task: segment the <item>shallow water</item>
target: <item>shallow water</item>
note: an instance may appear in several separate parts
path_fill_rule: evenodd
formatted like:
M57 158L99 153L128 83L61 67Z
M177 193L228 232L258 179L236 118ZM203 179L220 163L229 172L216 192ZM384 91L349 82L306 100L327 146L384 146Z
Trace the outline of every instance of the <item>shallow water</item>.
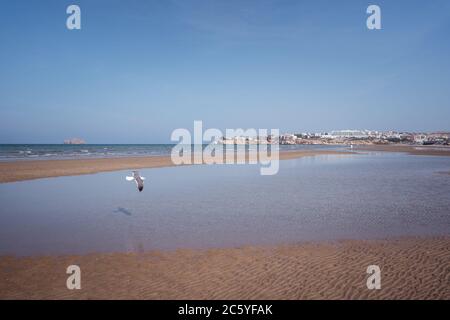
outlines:
M438 172L450 171L450 158L382 153L373 153L367 155L321 156L282 161L279 173L273 176L260 176L258 165L228 165L175 167L141 170L141 174L146 178L144 191L139 194L134 183L124 180L129 171L122 171L80 176L64 177L0 184L0 254L72 254L94 252L138 251L158 249L196 248L287 243L320 240L381 238L414 235L450 235L450 176Z

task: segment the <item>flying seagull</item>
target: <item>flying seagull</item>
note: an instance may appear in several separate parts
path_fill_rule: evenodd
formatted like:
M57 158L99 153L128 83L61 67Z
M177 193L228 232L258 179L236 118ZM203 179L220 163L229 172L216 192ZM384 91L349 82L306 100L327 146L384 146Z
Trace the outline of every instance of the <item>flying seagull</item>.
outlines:
M146 179L143 177L141 177L138 171L132 171L133 176L126 176L126 180L129 181L131 181L135 180L137 187L140 193L143 190L144 186L144 182L142 182Z

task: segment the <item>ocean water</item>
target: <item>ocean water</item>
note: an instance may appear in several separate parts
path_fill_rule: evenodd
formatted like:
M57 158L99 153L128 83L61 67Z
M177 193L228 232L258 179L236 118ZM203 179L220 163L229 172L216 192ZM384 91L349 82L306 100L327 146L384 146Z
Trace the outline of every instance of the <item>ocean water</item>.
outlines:
M281 161L279 174L271 176L260 176L258 165L212 165L175 167L141 170L141 174L146 177L144 191L139 194L134 183L126 181L127 170L89 175L64 177L0 184L0 254L32 255L43 254L81 254L93 252L110 252L156 250L171 250L179 248L201 248L276 244L347 239L366 239L409 236L450 235L450 175L440 173L450 171L450 158L386 153L372 153L363 155L330 155Z
M86 158L124 157L131 156L146 156L169 155L173 145L167 144L115 144L90 144L76 145L54 144L0 144L0 161L33 159L31 160L48 159L63 159Z
M175 144L93 144L75 145L53 144L0 144L0 161L25 160L71 159L96 158L138 157L143 156L159 156L170 155L172 149ZM339 150L347 148L344 146L300 145L280 145L280 151L319 149L337 149ZM251 144L250 148L256 147Z

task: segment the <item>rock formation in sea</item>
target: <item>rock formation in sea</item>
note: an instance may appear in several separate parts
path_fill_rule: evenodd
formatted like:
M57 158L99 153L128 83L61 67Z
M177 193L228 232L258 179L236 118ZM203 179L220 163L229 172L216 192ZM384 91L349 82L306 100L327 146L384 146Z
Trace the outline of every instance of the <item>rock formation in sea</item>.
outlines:
M64 144L84 144L86 143L83 139L79 138L72 138L64 140Z

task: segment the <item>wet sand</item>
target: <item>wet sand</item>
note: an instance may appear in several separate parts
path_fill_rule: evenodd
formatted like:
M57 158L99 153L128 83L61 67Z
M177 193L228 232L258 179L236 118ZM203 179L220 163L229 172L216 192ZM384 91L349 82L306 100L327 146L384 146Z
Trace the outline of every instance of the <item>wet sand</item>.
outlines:
M431 238L408 238L384 240L346 241L327 243L311 243L266 247L250 247L204 250L181 250L169 252L94 254L79 256L27 257L0 257L0 299L7 299L450 299L450 237L445 237ZM66 285L66 267L74 263L81 268L81 290L67 290ZM366 270L368 265L378 265L381 269L381 290L368 290L366 286L367 276Z
M154 156L150 157L135 157L113 158L80 159L60 160L25 160L5 162L0 162L0 183L10 182L52 177L78 175L121 170L166 167L174 165L169 156ZM348 154L347 152L343 152L328 150L304 150L300 151L294 151L280 152L280 160L292 159L307 156L342 154Z

